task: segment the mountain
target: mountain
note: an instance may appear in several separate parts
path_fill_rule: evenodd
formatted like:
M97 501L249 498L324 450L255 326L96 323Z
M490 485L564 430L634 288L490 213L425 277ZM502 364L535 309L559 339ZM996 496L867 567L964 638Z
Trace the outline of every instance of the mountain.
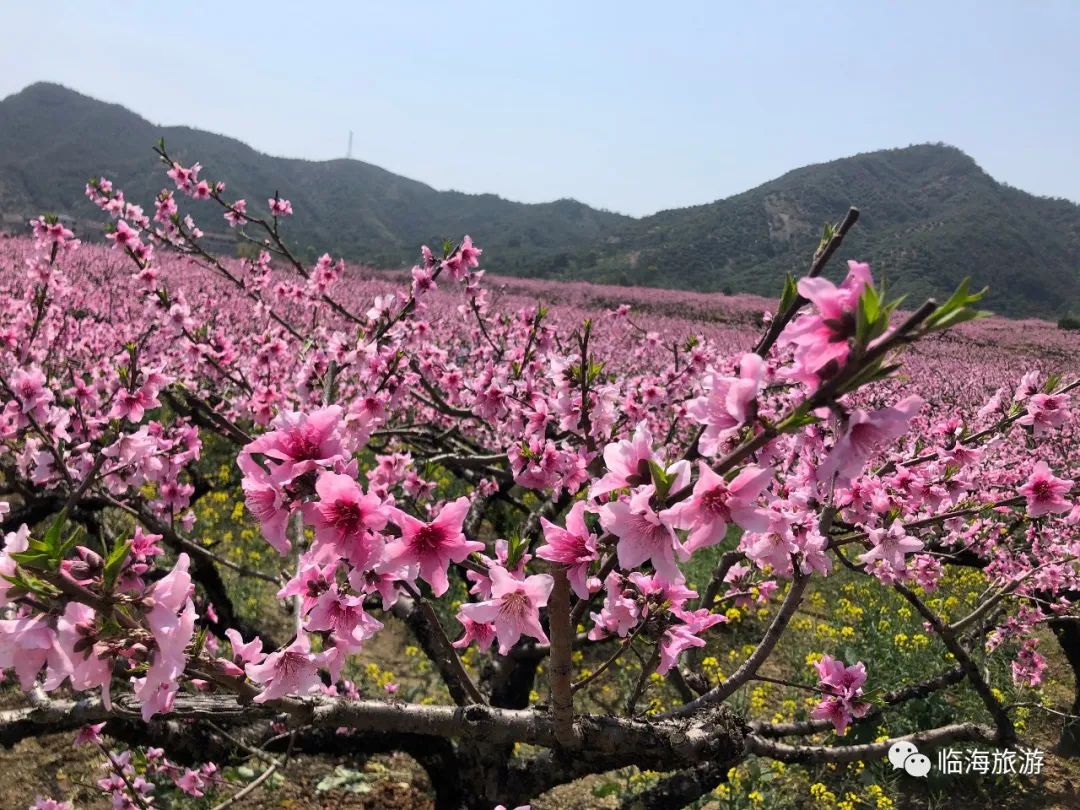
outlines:
M85 180L93 175L107 176L148 209L155 193L168 182L150 148L161 136L181 162L201 161L205 178L227 180L230 196L258 205L278 189L295 204L285 233L300 254L310 259L324 251L381 266L402 266L415 260L420 243L436 244L468 232L485 250L486 266L500 273L685 289L776 294L786 273L804 273L825 222L837 222L851 204L861 209L861 218L846 240L840 255L869 261L894 292L920 297L947 295L965 275L990 288L987 305L1001 314L1053 316L1080 309L1080 207L1070 201L1037 197L995 181L968 156L954 147L927 144L869 153L797 169L752 190L708 204L666 211L638 219L594 209L570 199L541 204L519 204L493 195L440 191L358 160L309 161L270 157L230 138L185 127L158 127L119 105L105 104L55 84L36 84L0 101L0 221L13 231L42 210L73 216L83 237L94 234L103 216L82 197ZM196 219L223 250L234 250L235 235L226 228L217 210L195 202Z
M55 84L38 83L0 101L0 214L10 229L24 226L26 217L45 211L68 214L81 224L80 236L102 221L102 215L82 195L87 178L104 175L125 191L127 198L150 209L155 193L170 183L151 147L163 136L170 153L183 163L202 162L204 178L226 180L230 198L246 198L251 205L262 205L277 190L292 201L296 213L287 224L285 233L299 252L309 258L325 251L382 266L399 266L417 260L420 243L438 245L467 233L501 262L522 266L558 251L584 247L630 218L594 209L570 199L541 204L518 204L493 195L441 191L357 160L342 159L318 162L267 156L234 139L185 127L158 127L119 105L103 103ZM205 204L196 220L208 234L220 232L222 239L234 240L218 211Z
M1080 206L1066 200L1037 197L995 181L961 150L943 145L921 145L869 153L797 169L752 190L713 203L658 213L626 224L587 248L534 267L534 275L575 277L599 282L775 295L786 273L804 273L825 223L838 221L850 205L860 208L861 217L844 242L840 255L871 262L877 278L885 278L893 291L917 298L946 295L967 275L978 285L990 287L985 303L1000 314L1057 316L1080 304Z

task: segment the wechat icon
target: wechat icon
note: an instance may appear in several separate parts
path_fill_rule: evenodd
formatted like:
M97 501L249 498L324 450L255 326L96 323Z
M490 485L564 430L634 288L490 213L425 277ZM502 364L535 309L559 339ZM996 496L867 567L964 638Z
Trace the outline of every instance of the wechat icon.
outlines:
M912 777L926 777L931 767L931 762L928 757L920 753L915 745L908 741L897 741L890 748L888 752L888 758L894 769L902 769Z

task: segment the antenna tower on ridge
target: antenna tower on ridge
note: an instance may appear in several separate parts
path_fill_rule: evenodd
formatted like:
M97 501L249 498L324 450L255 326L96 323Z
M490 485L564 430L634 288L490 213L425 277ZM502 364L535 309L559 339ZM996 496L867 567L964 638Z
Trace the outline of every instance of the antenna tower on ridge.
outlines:
M348 142L346 158L351 160L352 156L353 133L350 129L348 137Z

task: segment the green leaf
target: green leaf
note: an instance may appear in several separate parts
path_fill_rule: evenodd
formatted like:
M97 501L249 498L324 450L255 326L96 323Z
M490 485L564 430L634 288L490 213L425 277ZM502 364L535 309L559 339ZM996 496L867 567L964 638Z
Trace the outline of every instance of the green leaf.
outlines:
M65 559L75 546L82 535L83 529L81 526L76 526L59 548L57 557L58 561Z
M107 590L111 590L130 552L132 544L130 540L123 543L118 543L112 550L106 559L104 564L103 573L104 585Z
M72 536L66 540L62 539L62 535L66 517L66 509L55 519L41 539L30 539L25 551L11 554L12 559L21 565L29 568L47 571L56 570L65 553L75 544Z
M799 297L799 295L795 278L789 273L786 277L782 293L778 312L784 312L794 305Z
M39 539L30 538L25 551L14 553L10 555L15 562L27 568L45 571L53 571L58 569L61 561L74 547L81 534L81 527L77 527L64 539L63 532L66 519L66 510L62 510L43 536Z
M599 515L595 512L585 511L583 514L585 524L590 533L598 535L603 534L603 528L601 524Z
M511 537L508 539L507 560L506 565L509 571L515 569L523 554L528 549L528 544L522 537Z
M46 598L54 598L60 593L54 586L34 576L27 571L20 569L12 576L2 575L2 578L15 587L8 592L9 598L13 598L17 595L13 591L20 590Z
M822 236L817 250L822 251L835 235L836 231L835 225L831 223L826 223L823 228Z
M587 380L590 385L599 379L604 370L604 364L601 362L591 360L587 369Z
M820 418L809 412L805 412L800 409L795 411L776 425L776 430L782 433L796 430L802 427L819 422Z
M62 544L60 539L66 519L66 508L57 517L50 526L41 541L45 548L51 551L59 552Z
M207 635L207 627L200 627L196 635L194 647L190 657L193 659L198 659L204 648Z
M973 320L992 316L993 312L986 310L976 310L966 308L953 311L940 319L935 319L934 323L928 327L928 331L939 331L951 328L961 323Z
M965 278L958 286L955 292L926 319L925 326L926 331L937 331L950 328L960 323L988 316L993 314L987 311L973 309L970 305L975 303L982 299L989 288L985 288L975 293L968 293L970 278Z
M871 285L867 285L859 299L856 314L856 341L858 345L865 346L872 340L882 314L880 298L876 289Z
M53 560L47 552L26 550L28 551L11 553L10 556L16 563L27 568L45 571L54 570Z
M884 379L890 376L897 370L902 367L901 363L884 364L882 358L863 369L843 386L843 393L851 392L870 383Z
M666 500L675 476L674 474L668 474L660 464L653 460L648 460L649 467L656 494L656 498L660 501Z

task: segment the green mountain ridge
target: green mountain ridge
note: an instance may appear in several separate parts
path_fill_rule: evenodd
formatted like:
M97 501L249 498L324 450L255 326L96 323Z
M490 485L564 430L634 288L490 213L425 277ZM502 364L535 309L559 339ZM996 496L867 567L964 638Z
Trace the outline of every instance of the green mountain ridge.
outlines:
M10 226L21 227L26 217L44 211L67 214L82 224L101 223L102 216L83 195L87 178L105 175L133 201L149 209L158 190L171 184L151 148L162 136L171 154L183 163L202 162L204 178L226 181L230 198L245 198L253 207L263 207L276 190L293 202L296 213L285 228L298 252L309 257L325 251L381 266L399 266L417 260L420 243L438 244L466 233L502 260L521 265L558 250L586 245L630 218L592 208L571 199L532 205L507 201L495 195L440 191L361 161L344 159L319 162L267 156L232 138L185 127L158 127L119 105L103 103L57 85L42 82L0 101L0 212ZM192 203L195 219L205 231L230 236L219 210L208 204Z
M987 306L1004 315L1056 317L1080 306L1080 206L1065 200L1037 197L995 181L961 150L936 143L866 153L797 169L753 189L715 202L665 211L637 219L595 209L569 198L542 204L517 203L492 195L442 191L357 160L308 161L267 156L234 139L186 127L158 127L119 105L103 103L54 84L36 84L0 101L0 221L11 230L23 229L26 218L47 210L74 217L84 238L97 232L103 216L82 196L89 175L107 176L145 208L167 181L149 147L161 136L179 160L203 163L208 180L225 179L231 196L258 206L277 190L292 200L297 213L286 225L286 235L306 258L324 251L380 266L404 266L414 261L420 243L438 244L467 232L485 249L485 265L498 273L708 291L776 293L786 273L804 273L824 223L837 221L852 204L862 213L840 254L871 262L893 291L918 297L947 295L965 275L989 287ZM193 213L204 230L218 234L225 250L233 238L216 209L196 202Z
M837 222L850 205L860 208L860 219L845 241L840 255L871 262L878 277L885 277L893 291L919 297L946 295L967 275L978 285L991 287L985 302L994 310L1009 315L1058 315L1080 302L1080 206L1065 200L1036 197L995 181L961 150L949 146L928 144L868 153L797 169L749 191L709 204L661 212L626 225L588 249L542 267L540 273L611 283L774 294L786 273L803 273L825 222Z

